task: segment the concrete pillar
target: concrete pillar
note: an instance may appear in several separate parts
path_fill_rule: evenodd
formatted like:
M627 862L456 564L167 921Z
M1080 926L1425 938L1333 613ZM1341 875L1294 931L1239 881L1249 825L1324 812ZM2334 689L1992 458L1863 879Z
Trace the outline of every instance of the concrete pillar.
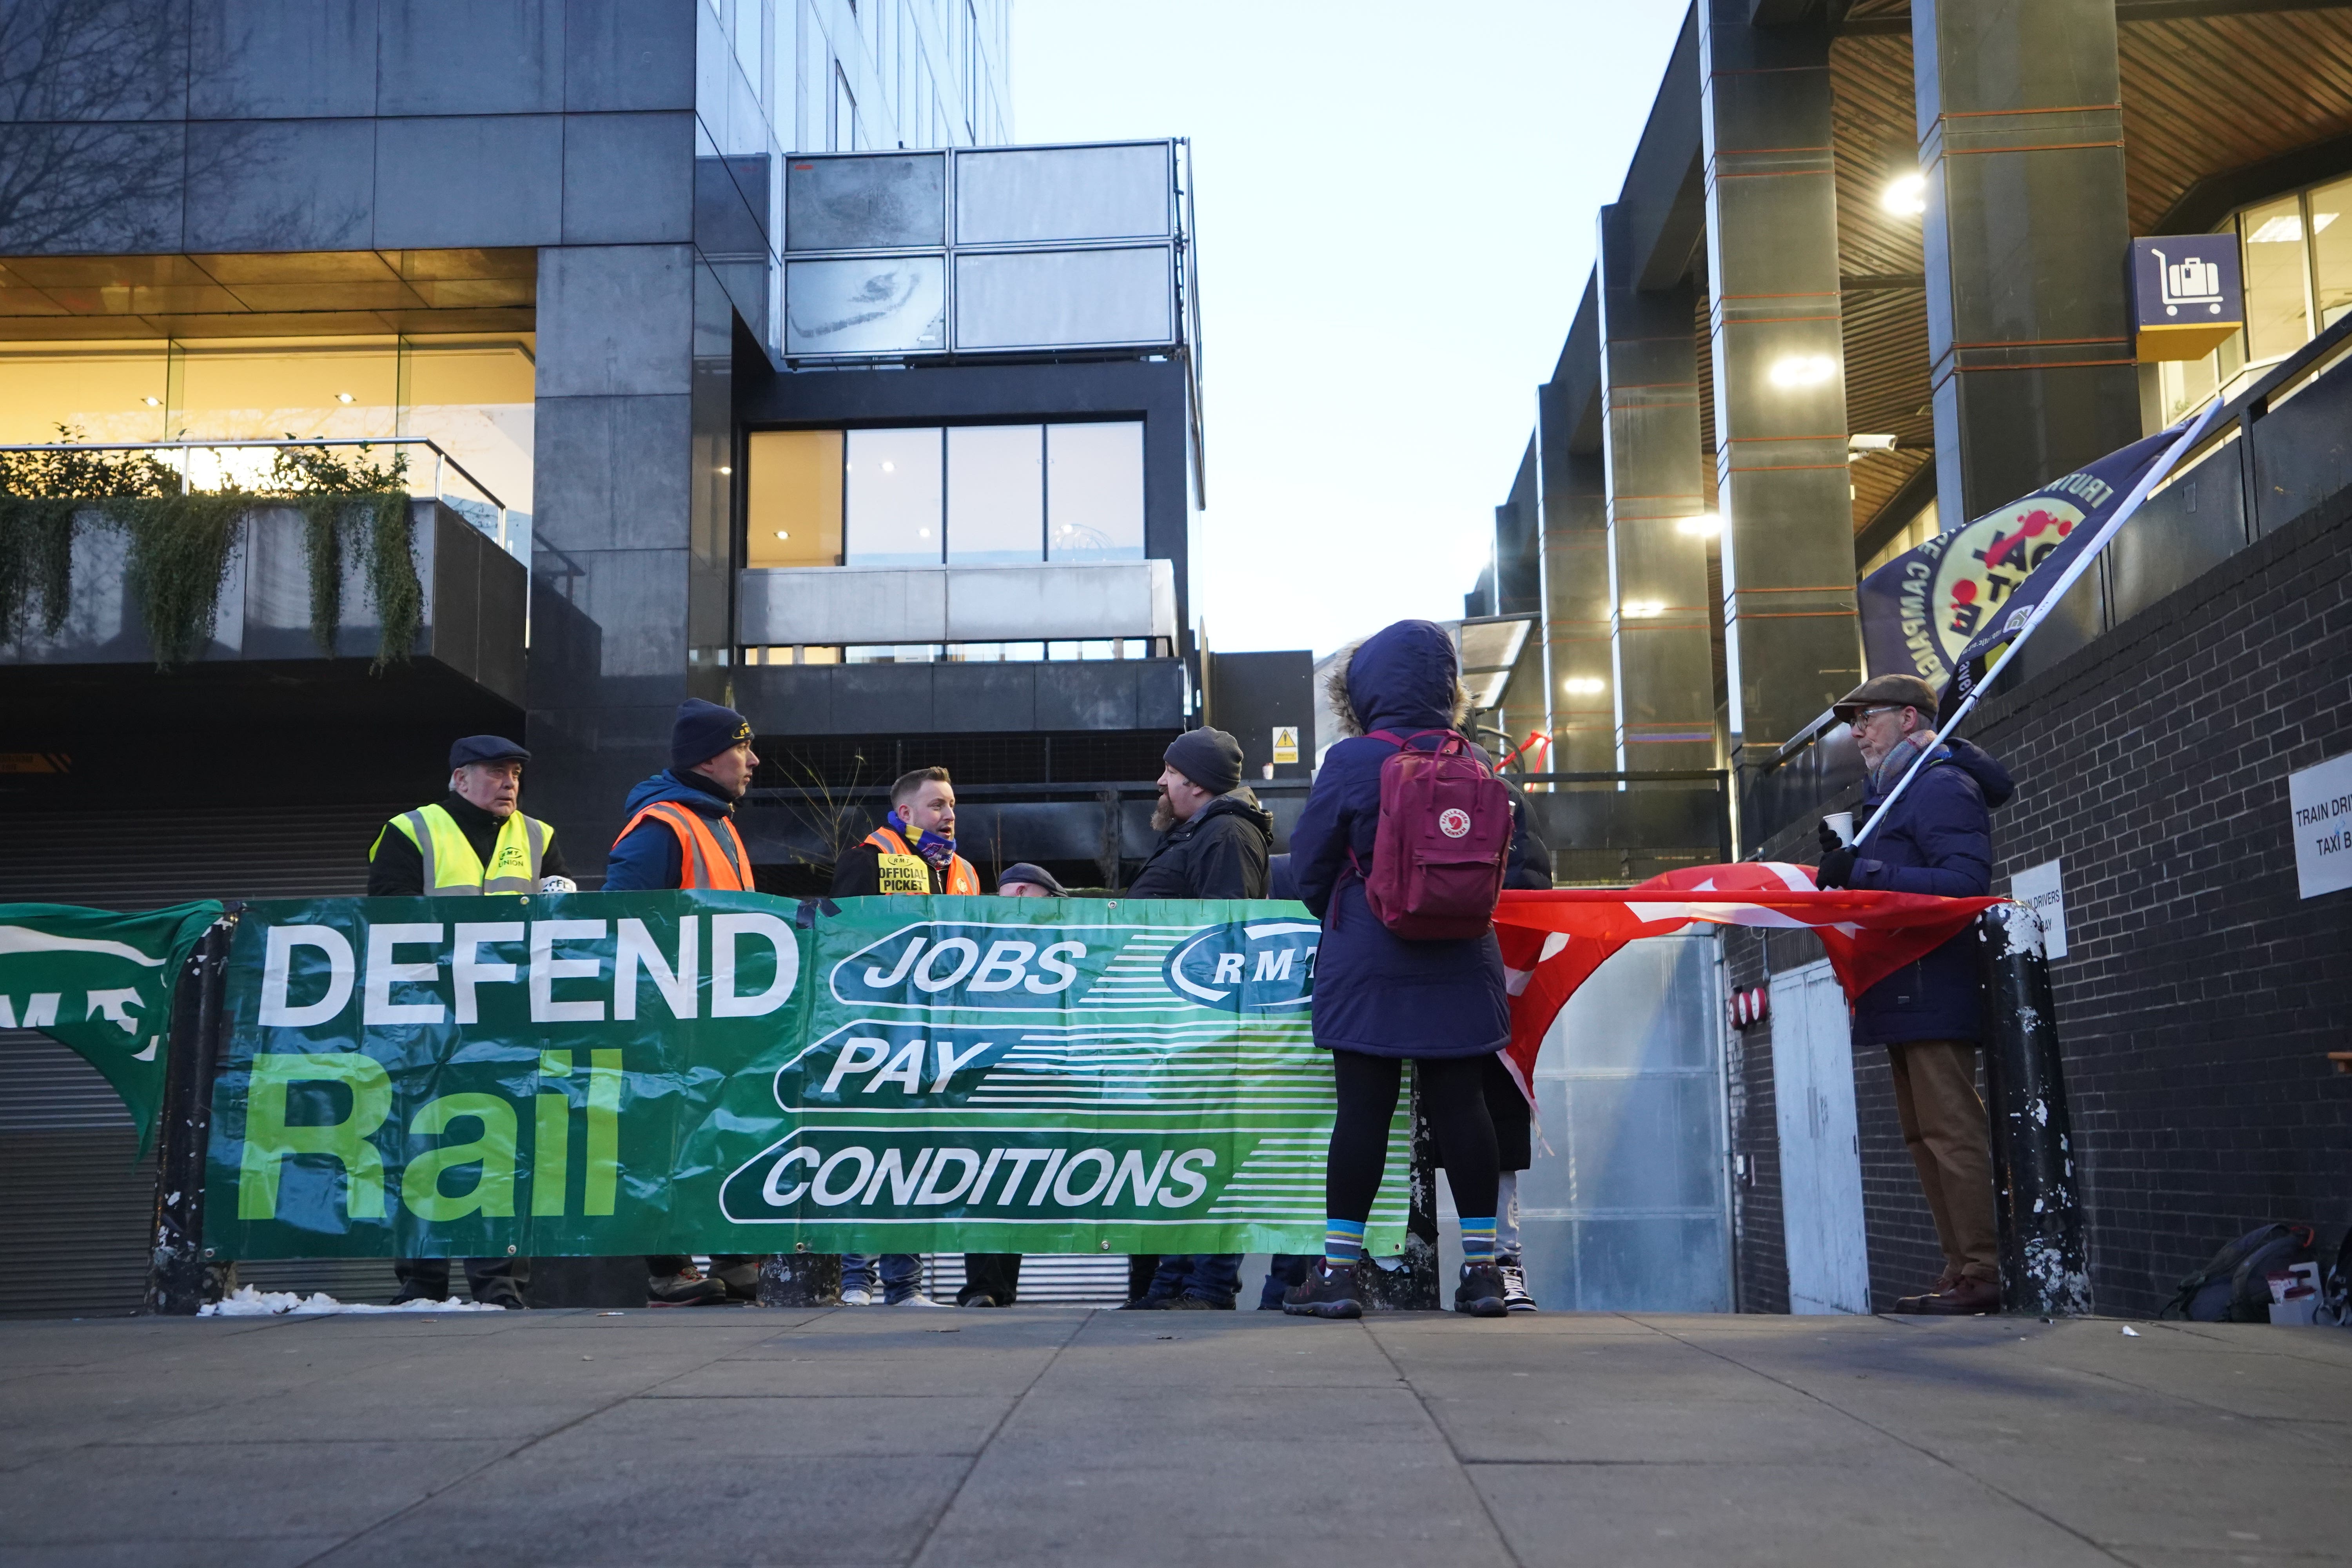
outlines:
M1939 516L1957 526L2141 435L2126 289L2127 214L2114 0L2037 0L2032 5L1990 6L1951 0L1913 0L1912 16L1920 167L1927 178L1924 233Z
M540 256L532 604L526 743L534 753L525 782L525 808L552 822L574 875L599 879L628 786L667 763L667 738L676 705L689 693L689 584L695 506L693 404L698 262L688 244L545 247Z
M1694 300L1687 279L1655 291L1638 289L1624 207L1615 205L1601 208L1599 237L1604 474L1611 605L1614 760L1620 771L1718 766L1705 542L1679 526L1703 510L1700 425L1693 334Z
M1848 468L1828 29L1820 19L1770 30L1749 25L1750 0L1699 0L1698 18L1709 290L1708 331L1714 386L1730 746L1735 760L1769 754L1861 679Z

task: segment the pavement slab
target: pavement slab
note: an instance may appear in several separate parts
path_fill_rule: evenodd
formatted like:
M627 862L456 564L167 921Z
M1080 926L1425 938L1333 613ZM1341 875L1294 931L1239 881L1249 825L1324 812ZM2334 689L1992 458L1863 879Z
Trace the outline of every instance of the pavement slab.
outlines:
M0 1323L0 1563L388 1565L495 1552L503 1564L664 1562L690 1542L695 1564L1162 1564L1177 1568L1275 1554L1287 1565L1395 1561L1444 1565L2011 1563L2180 1568L2352 1560L2352 1338L2336 1331L2070 1321L1541 1314L1494 1322L1407 1313L1336 1324L1255 1312L1171 1314L1021 1308L1006 1310L630 1311Z

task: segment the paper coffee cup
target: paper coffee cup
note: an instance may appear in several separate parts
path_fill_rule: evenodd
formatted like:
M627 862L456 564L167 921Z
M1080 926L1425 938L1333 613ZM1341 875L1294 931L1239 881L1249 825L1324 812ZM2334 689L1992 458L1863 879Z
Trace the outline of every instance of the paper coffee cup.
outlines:
M1851 811L1826 814L1822 819L1843 846L1851 847L1854 841L1854 816Z

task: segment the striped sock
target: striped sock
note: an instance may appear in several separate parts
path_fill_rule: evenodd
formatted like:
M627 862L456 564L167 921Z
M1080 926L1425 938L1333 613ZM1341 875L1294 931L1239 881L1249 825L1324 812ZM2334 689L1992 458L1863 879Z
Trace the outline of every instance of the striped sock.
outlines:
M1362 1256L1365 1222L1349 1221L1336 1217L1327 1217L1324 1256L1326 1262L1334 1265L1353 1265ZM1491 1224L1489 1233L1491 1243Z
M1475 1218L1464 1216L1459 1223L1465 1262L1468 1265L1488 1264L1493 1262L1496 1255L1496 1221L1493 1216Z

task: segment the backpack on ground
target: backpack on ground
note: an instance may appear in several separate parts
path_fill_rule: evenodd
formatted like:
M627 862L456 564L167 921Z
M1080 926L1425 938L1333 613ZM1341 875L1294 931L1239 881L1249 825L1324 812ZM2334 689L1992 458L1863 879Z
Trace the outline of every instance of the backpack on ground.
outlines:
M2260 1226L2221 1247L2205 1266L2183 1279L2174 1296L2158 1315L2162 1318L2202 1321L2268 1322L2271 1303L2268 1275L2284 1271L2294 1263L2310 1260L2315 1233L2308 1226L2275 1223Z
M1394 934L1410 940L1457 940L1486 934L1500 894L1512 836L1513 816L1508 790L1462 737L1451 731L1423 731L1408 737L1381 730L1370 734L1399 748L1382 765L1373 861L1369 872L1356 863L1371 912ZM1425 734L1444 734L1444 740L1433 750L1418 749L1408 742Z

